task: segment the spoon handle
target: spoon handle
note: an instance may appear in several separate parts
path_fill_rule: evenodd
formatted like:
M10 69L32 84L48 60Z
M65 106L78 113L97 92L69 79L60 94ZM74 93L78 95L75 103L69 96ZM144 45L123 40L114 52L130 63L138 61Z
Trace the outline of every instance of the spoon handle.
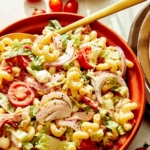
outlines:
M69 25L66 25L68 26L62 28L58 31L57 32L57 33L62 34L67 32L80 26L82 26L90 23L104 17L112 14L122 10L130 7L145 1L147 0L120 0L120 1L103 9L96 12L84 18Z

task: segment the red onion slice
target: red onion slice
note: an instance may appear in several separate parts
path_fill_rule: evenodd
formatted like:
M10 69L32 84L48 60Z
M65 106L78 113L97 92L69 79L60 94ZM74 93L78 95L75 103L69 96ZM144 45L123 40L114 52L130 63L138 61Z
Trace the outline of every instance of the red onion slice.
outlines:
M66 117L70 117L71 116L72 108L72 104L70 98L65 94L61 92L57 91L55 92L51 92L50 94L46 95L43 96L41 101L40 106L41 108L37 114L36 119L38 121L42 120L42 119L46 118L45 121L48 121L57 119L61 119ZM60 99L55 99L58 98Z
M72 104L70 98L65 94L61 92L57 91L53 92L49 93L51 94L45 95L43 96L40 104L41 106L46 103L50 101L48 100L50 100L54 99L59 98L67 102L71 110L72 108Z
M95 90L95 93L97 98L99 102L100 104L102 99L101 89L103 85L108 79L112 78L116 78L118 83L122 86L124 87L128 87L127 86L124 80L121 76L111 73L105 72L103 72L98 75L100 76L96 76L94 81L94 79L91 80L91 82ZM129 98L129 90L127 93L127 98Z
M5 114L0 114L0 121L9 119L15 121L15 122L19 122L23 120L23 118L27 117L29 114L28 112L17 112L19 113Z
M80 126L75 122L77 121L72 121L60 120L58 123L58 125L62 126L66 126L71 128L75 130L76 131L80 131L81 130Z
M85 112L75 112L71 117L64 119L67 120L79 120L90 121L93 117L95 113L96 112L87 112L89 113Z
M53 100L49 102L44 105L37 114L36 117L36 119L37 121L42 119L54 112L62 109L66 109L66 107L69 107L67 103L61 100Z
M44 63L44 66L50 67L51 66L60 66L69 61L73 58L74 54L74 47L72 43L70 41L69 43L68 41L67 46L66 52L55 61L51 62Z
M122 77L124 77L126 72L126 58L123 51L120 47L115 47L115 51L116 50L120 53L121 57L122 67L121 73L122 71Z
M38 116L36 120L38 121L39 120L44 119L44 118L49 116L57 111L62 110L66 110L67 108L67 106L65 107L61 105L57 105L55 106L54 106L46 110L45 109L45 113L44 111L40 116ZM69 114L68 117L70 114L69 112Z
M65 118L70 116L71 115L71 111L70 108L64 108L66 109L56 111L50 115L44 120L47 121L52 121L53 120Z

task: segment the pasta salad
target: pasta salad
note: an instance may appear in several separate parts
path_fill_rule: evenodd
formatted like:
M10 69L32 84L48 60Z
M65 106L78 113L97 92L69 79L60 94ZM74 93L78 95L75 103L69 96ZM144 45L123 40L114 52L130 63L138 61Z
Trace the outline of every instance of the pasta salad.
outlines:
M50 20L48 24L43 30L41 35L36 35L36 39L32 42L31 39L24 39L20 41L17 39L13 40L9 38L5 38L0 41L0 114L0 148L6 150L86 150L97 150L113 149L116 140L125 135L134 127L135 123L133 110L137 109L137 103L130 100L130 95L128 87L125 81L126 73L127 68L131 68L135 65L126 58L121 47L107 45L107 39L104 37L98 37L97 32L91 29L89 25L78 28L61 35L56 32L62 27L57 20Z

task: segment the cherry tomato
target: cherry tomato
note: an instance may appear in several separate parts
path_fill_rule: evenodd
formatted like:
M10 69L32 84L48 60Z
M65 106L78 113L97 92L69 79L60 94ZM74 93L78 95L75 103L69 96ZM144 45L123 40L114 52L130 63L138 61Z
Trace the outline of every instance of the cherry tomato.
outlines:
M33 11L32 15L37 15L41 14L46 13L46 11L42 9L37 9L37 8Z
M143 147L138 148L135 150L147 150L147 149L150 145L149 145L146 143L144 143Z
M56 12L61 12L63 8L63 4L62 0L50 0L49 5L49 6L51 10L51 11Z
M97 150L97 148L95 142L93 142L89 139L85 139L87 140L82 140L82 141L78 149L79 150Z
M16 107L20 106L21 107L25 107L32 103L34 98L35 97L34 92L25 82L21 82L22 81L18 82L13 82L10 86L8 90L8 98L11 104Z
M67 1L64 7L64 12L77 13L78 9L78 2L75 0L71 0Z
M85 68L86 69L91 69L94 67L90 64L89 60L90 58L90 54L92 50L90 46L85 46L81 48L78 53L78 58L77 59L81 67Z

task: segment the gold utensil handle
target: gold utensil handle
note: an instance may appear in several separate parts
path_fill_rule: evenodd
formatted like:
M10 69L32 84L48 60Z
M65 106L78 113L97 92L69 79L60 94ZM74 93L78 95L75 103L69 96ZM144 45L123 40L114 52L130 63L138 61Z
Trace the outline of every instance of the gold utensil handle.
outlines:
M103 9L92 14L69 25L66 25L68 26L62 28L58 31L56 32L60 34L66 33L66 32L76 28L80 26L82 26L90 23L104 17L112 14L122 10L130 7L145 1L147 0L120 0L120 1Z

